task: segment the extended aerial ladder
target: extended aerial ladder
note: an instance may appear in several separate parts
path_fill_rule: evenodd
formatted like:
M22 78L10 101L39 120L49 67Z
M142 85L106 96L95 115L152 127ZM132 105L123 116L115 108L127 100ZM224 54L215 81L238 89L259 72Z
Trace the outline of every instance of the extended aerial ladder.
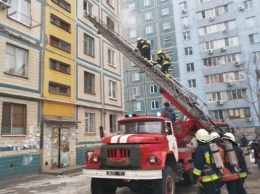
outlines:
M139 53L135 52L133 46L119 34L112 29L104 22L99 18L90 14L86 13L85 17L96 27L98 31L97 33L100 34L113 44L116 48L120 51L145 73L155 82L161 87L161 92L164 97L168 100L189 119L193 121L197 128L204 128L210 131L215 131L221 133L224 131L208 117L203 111L203 109L207 109L207 105L197 96L191 92L176 79L172 76L168 78L161 72L160 68L145 60ZM182 136L183 138L186 136Z

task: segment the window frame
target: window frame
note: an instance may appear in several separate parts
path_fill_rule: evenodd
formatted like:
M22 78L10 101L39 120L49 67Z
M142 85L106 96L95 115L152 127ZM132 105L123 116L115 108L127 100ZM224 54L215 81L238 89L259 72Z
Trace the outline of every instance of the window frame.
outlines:
M12 6L8 9L7 14L8 17L22 24L30 27L31 25L32 20L31 17L31 1L26 0L22 0L20 1L11 1L11 3L18 3L17 4L17 10L13 12L11 12L12 10L12 8L16 7L12 4L10 5ZM22 11L23 8L24 10L24 5L21 4L25 2L28 3L28 8L27 6L28 10L27 15L26 15L20 11ZM28 21L26 22L20 21L22 20L21 17L25 17ZM15 16L17 12L17 18L14 17L14 14ZM10 11L11 13L8 12Z
M92 94L96 94L95 91L95 74L85 71L84 72L84 93Z
M49 68L53 70L58 71L62 73L69 74L71 74L71 65L68 64L57 60L52 58L49 58ZM63 66L65 67L66 65L67 71L62 71L61 65L62 66ZM55 63L55 67L53 67L53 63L51 62L54 62Z
M52 2L53 2L65 10L69 12L71 12L71 4L70 4L64 0L52 0ZM68 8L64 7L65 6L69 7ZM63 4L67 4L65 5L63 6Z
M52 13L50 15L50 23L52 23L54 25L67 32L70 32L71 34L71 24L65 21L59 17L55 15ZM65 29L60 25L65 24L65 27L67 24L67 30ZM59 22L59 24L58 24L54 21L52 20L55 20Z
M153 94L158 93L158 87L155 83L154 85L150 85L150 94Z
M84 34L83 36L84 40L84 48L83 50L84 54L89 55L87 56L95 57L95 39L91 36L85 33ZM94 48L89 48L92 47Z
M113 50L109 48L108 51L108 65L114 67L116 67L116 52Z
M159 101L157 100L151 100L151 110L155 110L159 109Z
M50 94L54 94L66 96L71 96L71 86L58 83L57 82L49 81L48 88L48 90ZM65 88L67 90L66 93L60 92L61 91L61 87ZM56 90L58 91L52 91L51 87L56 87Z
M52 35L50 35L50 45L61 50L66 52L71 53L71 44L54 36ZM62 44L64 44L64 46L68 47L68 50L67 50L63 48L62 49ZM55 41L58 42L58 45L52 43Z
M95 123L96 117L95 113L85 112L85 128L84 133L96 133ZM87 126L91 125L90 126L90 127Z
M109 81L109 98L113 99L117 99L117 82L110 80Z

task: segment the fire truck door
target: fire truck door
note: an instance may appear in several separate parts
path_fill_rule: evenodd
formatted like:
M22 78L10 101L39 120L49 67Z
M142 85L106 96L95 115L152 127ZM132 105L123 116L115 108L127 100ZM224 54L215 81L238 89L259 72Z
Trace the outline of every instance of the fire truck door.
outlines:
M169 150L172 150L175 156L177 162L178 160L178 147L176 139L176 137L174 136L172 124L171 122L166 122L166 127L167 127L169 131L167 135L168 144L169 146Z

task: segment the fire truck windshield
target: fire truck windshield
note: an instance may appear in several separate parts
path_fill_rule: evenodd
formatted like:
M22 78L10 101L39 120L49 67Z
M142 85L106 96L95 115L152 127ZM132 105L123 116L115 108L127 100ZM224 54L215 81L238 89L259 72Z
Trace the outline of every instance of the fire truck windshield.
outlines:
M144 133L158 133L162 134L163 132L163 123L160 121L142 121L138 122L134 122L120 123L119 125L119 129L121 133L128 134L132 134L139 133L137 134Z

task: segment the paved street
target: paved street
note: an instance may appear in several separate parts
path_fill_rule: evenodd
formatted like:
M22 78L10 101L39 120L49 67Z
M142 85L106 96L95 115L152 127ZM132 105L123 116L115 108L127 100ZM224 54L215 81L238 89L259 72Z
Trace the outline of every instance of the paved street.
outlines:
M35 193L40 194L90 194L90 179L85 177L80 172L65 176L61 176L41 174L21 179L17 179L13 180L0 182L0 194L31 194ZM257 166L253 165L254 171L249 177L246 183L247 190L248 194L259 194L260 188L260 173ZM192 186L188 187L178 186L177 185L176 194L196 194L196 187ZM117 194L134 194L126 188L118 189ZM222 189L222 194L227 194L225 188Z

